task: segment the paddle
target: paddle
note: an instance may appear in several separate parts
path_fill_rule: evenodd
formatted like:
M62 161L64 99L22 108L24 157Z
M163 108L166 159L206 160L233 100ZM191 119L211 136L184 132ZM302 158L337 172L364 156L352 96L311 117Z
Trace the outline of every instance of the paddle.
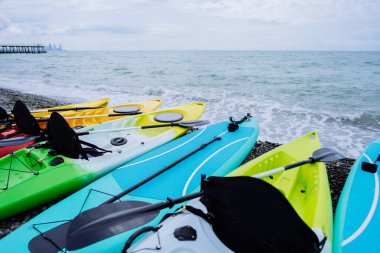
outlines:
M191 121L184 121L161 124L158 124L142 126L132 127L118 128L101 130L82 132L77 132L78 137L79 136L97 133L115 132L120 131L129 131L147 129L154 128L167 127L171 127L178 126L188 128L204 125L209 123L209 121L207 120L195 120Z
M95 109L106 108L106 106L97 106L95 107L73 107L63 108L59 108L53 109L55 108L49 109L42 109L32 110L31 113L46 112L58 112L71 111L88 110Z
M124 116L133 115L137 115L142 113L140 112L130 112L126 113L120 113L106 114L90 115L76 116L72 116L64 117L65 120L80 119L93 118L110 117ZM44 122L49 120L49 118L37 118L35 119L39 122Z
M267 171L251 176L257 178L262 178L266 176L270 175L283 171L298 167L305 164L319 162L329 162L344 159L345 157L341 154L329 148L325 147L314 151L311 157L308 159L287 165L286 166Z
M66 248L69 250L74 250L82 248L117 234L130 230L147 223L154 219L158 214L153 215L154 212L174 205L182 202L202 196L202 192L198 192L175 199L171 199L155 204L140 207L130 210L124 208L126 202L122 201L122 202L104 204L81 213L72 220L67 233L66 244ZM278 169L271 170L267 173L263 173L253 176L256 178L261 178L285 170L285 167L288 169L294 168L309 163L333 161L343 159L344 156L328 148L322 148L313 152L313 156L306 160L294 163ZM142 222L132 222L132 218L135 220Z
M74 116L65 117L63 118L67 120L76 119L97 118L106 117L114 117L121 116L136 115L141 114L141 112L130 112L126 113L120 113L104 114L92 115ZM16 121L12 118L10 119L0 119L0 123L13 123ZM37 122L45 122L49 120L49 117L43 117L39 118L36 118Z

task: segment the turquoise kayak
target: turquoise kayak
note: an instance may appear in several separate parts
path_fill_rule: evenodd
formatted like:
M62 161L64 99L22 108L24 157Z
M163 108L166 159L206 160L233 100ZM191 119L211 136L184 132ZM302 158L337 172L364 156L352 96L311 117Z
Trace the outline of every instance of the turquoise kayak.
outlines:
M150 203L156 203L164 200L169 196L173 198L196 191L199 187L201 174L223 176L240 165L255 143L258 135L259 128L256 121L251 118L249 120L241 123L236 131L231 132L227 130L230 125L227 121L220 122L198 130L155 149L133 160L56 204L34 218L0 241L0 252L56 252L65 248L65 239L67 235L67 221L76 217L79 213L99 205L151 175L171 163L185 156L206 143L209 144L160 175L121 198L121 200L134 201L142 201ZM121 252L125 242L135 231L145 226L153 226L158 224L164 215L174 209L166 209L161 211L159 215L151 221L139 227L129 230L74 251L69 252Z
M345 184L339 200L335 215L334 226L334 238L333 251L337 253L366 252L380 252L380 245L378 241L380 237L380 231L379 227L380 221L379 185L380 153L380 138L369 145L361 154L353 166Z

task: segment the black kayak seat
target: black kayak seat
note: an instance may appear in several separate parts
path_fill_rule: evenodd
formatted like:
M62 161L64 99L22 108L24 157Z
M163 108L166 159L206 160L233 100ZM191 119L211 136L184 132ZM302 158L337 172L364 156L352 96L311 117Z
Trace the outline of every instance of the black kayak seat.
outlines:
M40 128L37 121L32 115L24 103L19 100L17 100L12 111L14 115L14 120L19 131L26 134L33 135L40 135Z
M320 252L321 244L316 235L304 222L298 215L292 206L279 190L262 180L249 177L211 177L202 182L202 188L204 192L204 196L201 201L207 208L213 230L218 237L227 247L236 252L262 252L275 253L279 252L290 253L309 253Z
M78 136L75 131L71 128L64 118L57 112L53 112L51 115L46 128L45 133L47 137L47 144L43 145L54 150L59 154L68 157L76 159L80 158L89 159L88 154L93 157L99 156L107 152L112 152L101 148L93 144L80 140ZM90 148L83 148L81 144L88 146Z

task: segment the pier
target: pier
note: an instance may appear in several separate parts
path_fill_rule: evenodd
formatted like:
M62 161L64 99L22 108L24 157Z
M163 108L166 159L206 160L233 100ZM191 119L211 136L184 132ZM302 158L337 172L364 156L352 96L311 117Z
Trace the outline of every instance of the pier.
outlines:
M0 45L0 54L12 54L16 53L27 54L32 54L47 53L45 46L37 44L38 45Z

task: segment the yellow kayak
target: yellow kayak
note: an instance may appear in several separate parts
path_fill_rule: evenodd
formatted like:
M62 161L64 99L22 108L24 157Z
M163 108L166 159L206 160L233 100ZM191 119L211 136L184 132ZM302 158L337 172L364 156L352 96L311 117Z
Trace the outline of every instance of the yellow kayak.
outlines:
M269 183L282 192L305 223L317 233L321 232L327 237L327 241L322 252L331 252L332 232L333 220L331 198L329 185L325 163L319 162L312 164L307 164L300 167L277 173L263 178L263 180ZM275 149L243 165L229 174L227 176L249 176L287 165L299 161L304 160L310 157L314 151L320 148L320 143L318 135L315 131L294 140Z
M32 111L31 112L34 117L48 117L53 112L49 110L73 108L74 111L63 111L59 113L62 115L70 114L74 112L75 112L75 108L88 107L103 107L107 106L109 99L110 98L101 98L103 99L94 100L75 104L71 104L63 106L60 106L43 109Z
M77 111L73 111L67 112L63 115L71 127L82 126L88 126L105 122L110 120L114 120L129 116L153 111L157 109L162 103L162 99L152 99L150 100L142 101L119 105L96 109ZM47 123L48 122L39 122L40 128L45 128Z

